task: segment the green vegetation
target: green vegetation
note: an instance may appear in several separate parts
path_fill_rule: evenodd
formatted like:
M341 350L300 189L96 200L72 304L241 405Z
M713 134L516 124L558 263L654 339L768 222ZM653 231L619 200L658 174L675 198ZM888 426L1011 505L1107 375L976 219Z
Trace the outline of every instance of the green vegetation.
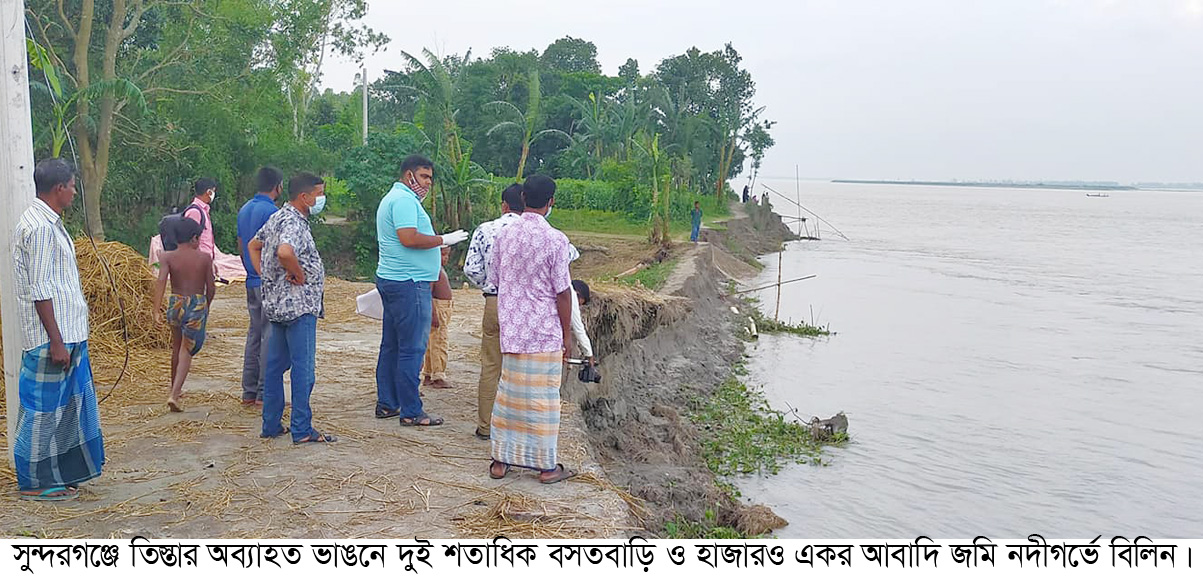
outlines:
M717 525L715 514L712 509L706 509L703 521L691 521L678 515L673 520L666 522L664 530L664 538L675 539L745 539L750 537L732 527Z
M790 461L823 465L821 443L814 440L809 428L787 418L786 414L771 409L762 393L748 388L733 375L707 399L697 399L691 410L691 419L706 431L702 442L703 456L709 469L720 477L738 474L760 473L777 474L784 461ZM847 436L841 434L833 443L847 442Z
M784 322L766 316L749 299L745 304L745 312L750 315L759 333L783 333L807 337L816 337L833 335L828 325L818 326L801 322L795 324L791 322Z
M622 283L634 286L638 284L650 290L655 290L662 285L673 271L679 262L679 259L675 258L666 260L640 270L631 275L618 279Z
M194 0L99 3L27 0L35 156L79 156L83 203L66 215L70 229L124 242L144 252L164 212L189 200L191 182L202 176L217 179L220 191L212 210L215 239L223 251L235 251L235 214L253 191L253 175L260 165L273 164L289 175L304 169L330 178L328 217L337 217L323 241L365 275L375 263L374 207L395 182L400 159L415 152L434 160L436 184L424 202L439 232L470 228L497 215L500 187L536 172L558 179L556 222L567 228L646 236L653 242L686 237L693 200L701 201L707 222L725 216L732 193L725 182L752 167L753 173L773 141L768 131L773 125L754 102L755 84L731 44L706 53L694 47L643 69L632 58L614 75L603 74L592 42L565 36L541 50L493 49L486 54L439 55L429 51L396 54L397 69L369 79L368 138L363 140L362 87L349 92L320 91L324 65L334 56L355 61L382 49L389 40L366 25L368 0ZM604 212L614 215L572 214L572 210Z

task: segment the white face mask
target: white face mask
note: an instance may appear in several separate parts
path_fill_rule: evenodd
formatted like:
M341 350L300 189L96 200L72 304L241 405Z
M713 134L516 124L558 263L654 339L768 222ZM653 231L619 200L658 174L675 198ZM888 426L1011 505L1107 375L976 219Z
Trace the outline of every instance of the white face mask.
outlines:
M320 214L324 208L326 203L326 195L321 195L316 198L315 203L309 210L310 214L313 215Z
M209 197L210 201L209 201L211 205L215 200L216 198L216 194L215 191L211 191Z

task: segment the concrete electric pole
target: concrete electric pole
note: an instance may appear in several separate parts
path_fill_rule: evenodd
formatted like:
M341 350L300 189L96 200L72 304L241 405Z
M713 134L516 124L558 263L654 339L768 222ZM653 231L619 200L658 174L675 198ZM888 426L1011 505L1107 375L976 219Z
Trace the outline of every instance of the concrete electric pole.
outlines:
M19 403L18 384L23 343L21 323L15 286L15 275L12 255L15 226L34 197L33 171L34 163L24 13L24 0L0 0L0 31L2 35L0 55L0 111L0 220L0 240L4 245L0 252L0 320L3 324L4 373L7 432L7 462L9 466L15 465L13 456Z

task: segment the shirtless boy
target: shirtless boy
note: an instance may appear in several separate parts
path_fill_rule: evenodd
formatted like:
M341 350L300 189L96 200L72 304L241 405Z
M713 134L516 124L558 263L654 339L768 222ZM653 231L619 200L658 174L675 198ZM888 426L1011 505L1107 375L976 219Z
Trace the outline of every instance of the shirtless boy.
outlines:
M171 294L167 302L166 319L172 331L171 391L167 404L171 412L182 412L181 402L184 382L189 372L193 357L199 352L205 339L205 329L209 307L215 295L213 258L199 250L199 240L202 230L200 224L190 218L182 217L176 224L178 249L163 253L158 280L155 286L153 301L156 326L164 321L163 300L167 282L170 278Z

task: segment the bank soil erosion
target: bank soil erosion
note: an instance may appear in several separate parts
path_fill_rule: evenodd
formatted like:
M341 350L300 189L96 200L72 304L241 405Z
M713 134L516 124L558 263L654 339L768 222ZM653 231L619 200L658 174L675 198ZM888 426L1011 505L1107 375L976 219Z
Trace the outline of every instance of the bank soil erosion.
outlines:
M583 384L574 380L566 385L566 398L579 403L588 427L588 436L610 480L644 502L642 523L652 532L662 533L667 523L683 521L735 528L745 534L760 534L785 523L764 506L744 506L718 487L701 454L701 441L709 431L698 427L689 419L689 408L705 400L728 378L745 351L738 334L748 321L730 308L743 309L740 300L730 293L730 283L759 274L754 256L775 251L793 235L767 206L747 206L747 212L703 232L703 242L676 244L677 267L660 289L659 304L646 304L631 322L615 328L622 308L607 306L605 293L585 314L591 336L603 359L601 384Z

